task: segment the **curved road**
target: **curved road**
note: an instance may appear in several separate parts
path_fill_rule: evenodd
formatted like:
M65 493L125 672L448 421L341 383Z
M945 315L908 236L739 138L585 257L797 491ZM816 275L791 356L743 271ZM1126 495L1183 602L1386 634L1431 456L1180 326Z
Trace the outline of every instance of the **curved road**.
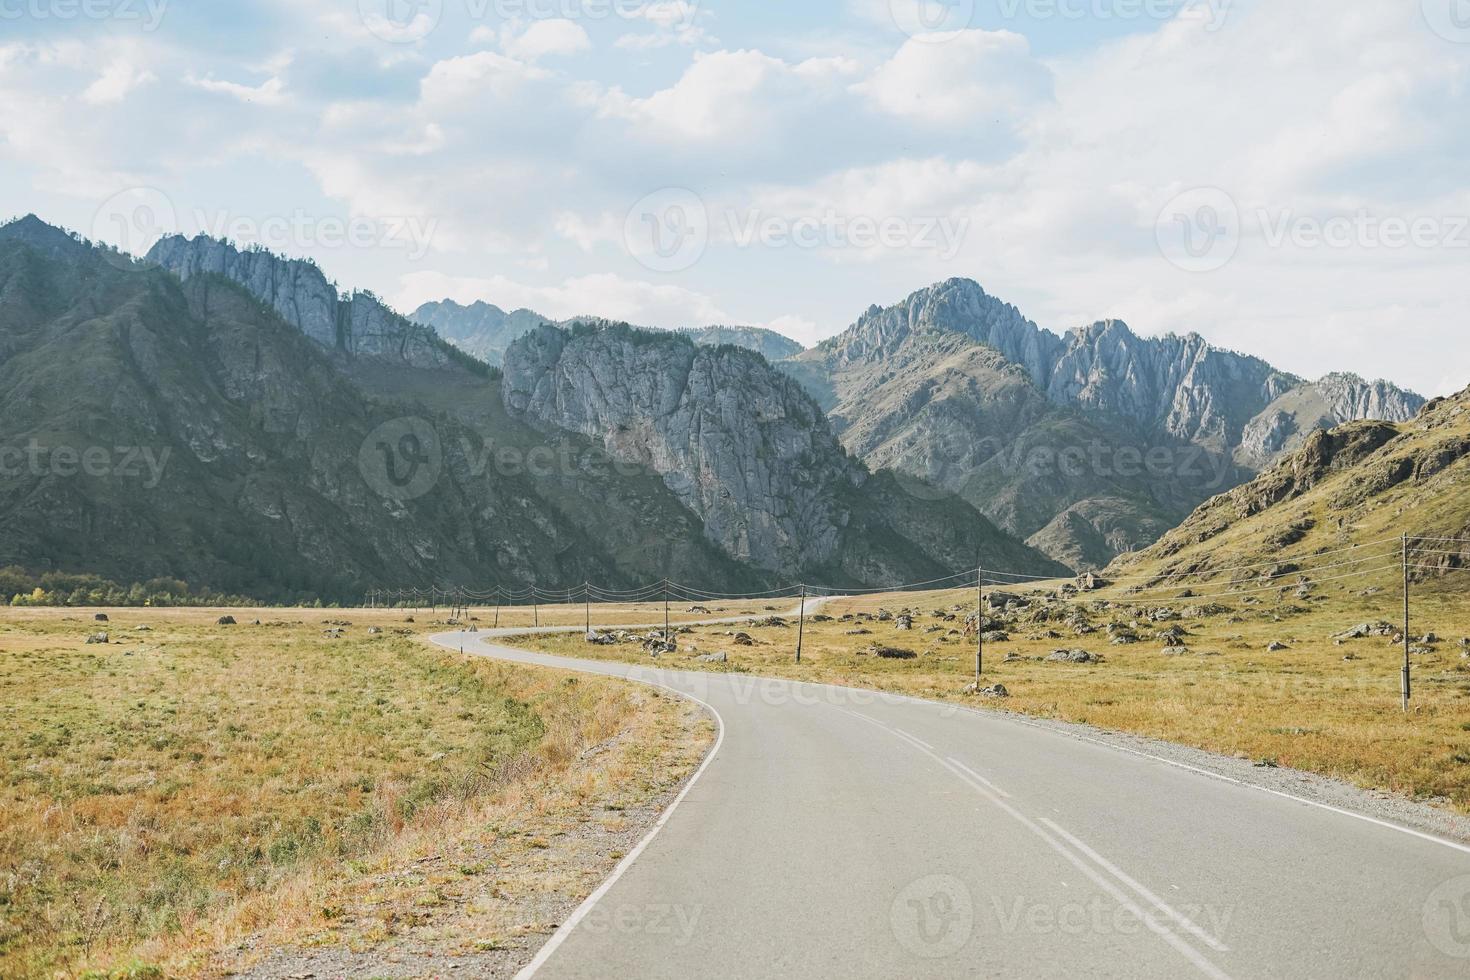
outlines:
M907 698L744 675L654 670L638 665L564 659L495 645L522 629L435 636L441 645L508 661L621 677L658 685L701 701L720 721L720 738L699 773L654 830L554 936L521 976L540 978L690 978L1217 977L1470 977L1470 848L1010 719Z

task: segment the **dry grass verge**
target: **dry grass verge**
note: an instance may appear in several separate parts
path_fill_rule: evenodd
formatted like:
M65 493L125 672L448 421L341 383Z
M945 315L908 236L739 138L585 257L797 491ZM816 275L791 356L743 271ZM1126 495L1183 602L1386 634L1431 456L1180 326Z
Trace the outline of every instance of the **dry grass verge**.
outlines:
M616 848L693 769L709 741L708 727L684 704L614 682L501 665L431 648L405 628L402 614L234 611L239 626L214 626L219 611L112 610L105 624L78 610L9 610L0 619L0 896L0 976L119 971L136 975L208 975L242 968L281 945L335 946L361 951L401 947L431 954L475 953L506 966L529 957L561 908L587 894L617 860ZM337 639L323 620L352 620ZM86 646L85 637L104 629L112 642Z
M985 685L1002 684L1010 696L990 699L966 691L974 682L975 640L963 635L964 619L976 607L974 590L833 600L820 610L826 621L807 620L803 663L794 664L796 627L704 626L681 636L680 650L657 660L663 668L743 672L904 693L1150 736L1271 765L1295 767L1470 813L1470 646L1470 603L1458 582L1415 586L1413 635L1435 632L1440 639L1414 654L1416 693L1408 715L1399 708L1399 672L1403 651L1387 636L1337 642L1332 636L1365 621L1401 621L1402 597L1387 574L1381 583L1366 581L1320 588L1311 600L1273 594L1213 604L1189 598L1133 606L1090 595L1063 602L1037 595L1024 611L994 614L1007 639L987 643ZM578 635L522 638L515 644L571 657L646 661L637 645L589 646ZM1054 651L1074 649L1101 655L1102 663L1074 664L1046 660ZM912 630L899 630L896 620L865 619L883 609L914 613ZM911 660L878 655L884 647L911 651ZM1137 643L1113 644L1119 631L1137 636ZM1177 642L1162 635L1176 625L1186 633ZM726 653L728 662L711 664L698 657ZM753 645L735 643L736 631L750 635ZM1172 610L1165 619L1150 619L1152 610Z

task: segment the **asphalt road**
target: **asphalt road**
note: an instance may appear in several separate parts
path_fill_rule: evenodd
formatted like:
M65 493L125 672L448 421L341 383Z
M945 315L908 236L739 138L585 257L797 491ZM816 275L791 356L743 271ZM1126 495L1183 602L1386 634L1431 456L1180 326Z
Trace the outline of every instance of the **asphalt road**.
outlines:
M721 723L718 744L684 794L643 843L562 927L522 975L540 978L657 978L1190 977L1470 977L1470 848L1212 777L1208 774L1001 717L893 696L740 675L653 670L645 666L562 659L499 646L497 633L445 634L436 641L481 656L651 682L702 701Z

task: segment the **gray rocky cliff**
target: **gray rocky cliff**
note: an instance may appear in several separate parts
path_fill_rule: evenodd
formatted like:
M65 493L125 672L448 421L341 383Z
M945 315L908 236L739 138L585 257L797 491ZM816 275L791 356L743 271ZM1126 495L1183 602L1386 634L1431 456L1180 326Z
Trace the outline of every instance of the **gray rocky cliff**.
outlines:
M812 400L791 380L773 370L758 356L740 349L703 347L673 335L659 337L626 327L562 329L544 326L525 336L506 353L503 392L508 411L541 426L565 429L601 440L617 461L649 468L704 522L707 536L734 557L767 569L811 567L832 560L848 517L839 488L860 484L866 474L845 455Z
M1287 392L1270 404L1244 427L1236 457L1241 464L1258 470L1267 468L1276 458L1301 447L1313 432L1358 420L1401 422L1411 420L1426 403L1423 397L1382 380L1369 382L1354 374L1336 373Z
M446 345L432 329L416 324L390 309L371 293L362 292L340 295L315 263L286 259L264 250L244 249L202 235L193 239L173 236L160 240L148 253L147 261L160 266L185 281L198 274L216 274L238 284L276 311L282 318L323 347L350 356L370 356L427 368L449 367L454 360Z

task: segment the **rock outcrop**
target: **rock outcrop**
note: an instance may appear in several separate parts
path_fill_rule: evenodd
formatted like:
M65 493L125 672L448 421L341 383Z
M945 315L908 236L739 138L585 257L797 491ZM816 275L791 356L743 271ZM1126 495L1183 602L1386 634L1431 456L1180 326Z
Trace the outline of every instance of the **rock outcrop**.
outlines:
M871 307L848 331L781 365L829 412L846 448L871 465L893 467L960 494L1004 528L1073 566L1100 566L1125 551L1148 545L1206 499L1240 484L1318 428L1357 418L1408 419L1423 400L1386 383L1334 376L1311 385L1256 358L1214 348L1197 335L1141 338L1117 320L1102 321L1060 336L1045 331L968 279L954 279L915 293L891 308Z
M511 346L504 363L504 400L509 413L546 429L562 429L600 440L616 461L649 469L704 523L707 536L731 556L766 569L832 570L852 581L898 581L909 571L964 568L982 553L1053 573L1063 568L1002 533L960 501L932 487L869 472L842 449L819 408L801 387L754 352L738 348L700 346L684 335L578 323L573 329L542 326Z
M499 366L509 345L549 319L525 308L508 312L493 304L478 302L466 306L450 300L423 304L410 316L414 322L434 329L440 336L468 354L493 366Z
M444 368L467 365L468 358L455 357L457 352L433 331L394 312L370 292L340 293L313 262L283 258L265 250L245 249L204 236L191 239L173 235L157 242L146 259L186 281L199 274L215 274L236 283L269 305L279 315L321 346L350 357L373 357L423 368Z
M1241 464L1258 470L1264 469L1283 454L1299 448L1313 432L1364 419L1402 421L1412 418L1425 404L1425 398L1384 381L1369 382L1356 375L1338 373L1291 390L1275 400L1245 426L1235 457Z
M555 319L526 309L507 312L493 304L478 302L466 306L450 300L423 304L410 317L417 323L435 329L439 335L475 358L497 367L502 364L506 349L515 341L542 324L556 323ZM769 329L741 326L710 326L678 330L699 344L708 346L731 345L755 351L771 362L794 356L804 351L802 345ZM611 326L615 322L594 316L582 316L559 322L559 326L570 326L578 322L596 326Z

